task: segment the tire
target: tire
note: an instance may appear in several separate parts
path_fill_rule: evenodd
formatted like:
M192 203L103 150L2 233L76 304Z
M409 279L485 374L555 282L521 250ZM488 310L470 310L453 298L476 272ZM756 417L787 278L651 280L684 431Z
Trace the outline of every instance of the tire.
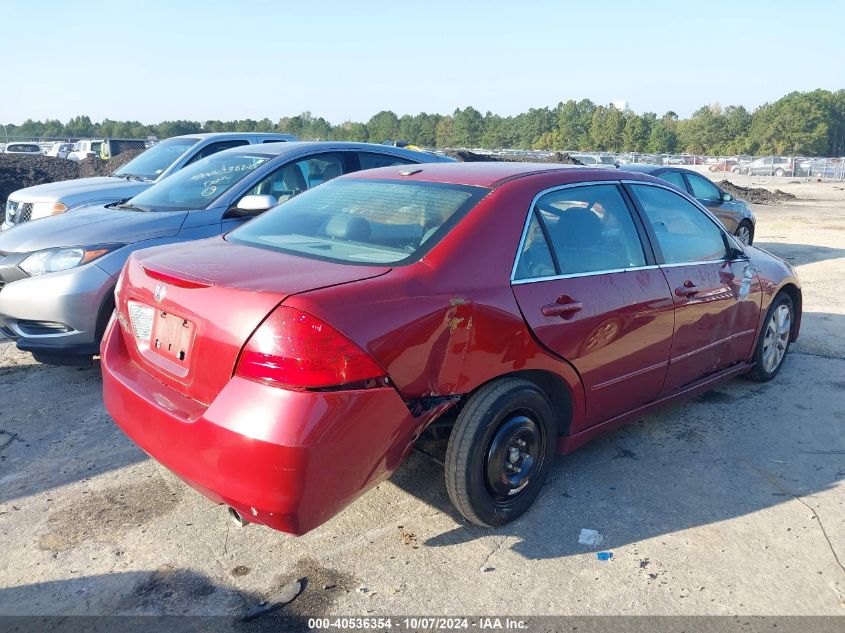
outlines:
M731 169L731 173L738 174L742 173L741 172L741 168L735 167Z
M752 244L754 235L753 236L754 230L753 226L748 220L743 220L738 227L735 233L735 235L743 244L750 245Z
M753 380L759 382L767 382L773 379L780 371L786 358L790 345L791 328L795 318L793 302L787 294L781 292L775 298L768 310L757 342L752 360L754 367L748 375ZM785 325L781 319L784 311L785 306L789 320ZM774 358L769 354L775 354Z
M557 429L552 408L545 394L532 382L516 378L505 378L488 383L473 394L458 416L448 442L445 464L445 478L448 494L457 510L469 521L480 526L492 527L506 524L521 516L536 499L554 461Z
M785 175L785 171L781 168L779 168L775 170L774 175L780 177L784 176Z

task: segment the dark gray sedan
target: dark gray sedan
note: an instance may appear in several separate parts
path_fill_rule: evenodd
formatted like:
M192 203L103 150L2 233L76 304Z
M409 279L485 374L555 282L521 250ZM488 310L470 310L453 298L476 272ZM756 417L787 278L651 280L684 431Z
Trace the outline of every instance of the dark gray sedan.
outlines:
M448 161L452 160L424 152L381 145L340 142L289 142L244 146L223 151L188 166L124 203L91 207L22 224L0 235L0 333L15 340L20 349L31 351L37 360L62 364L90 359L98 353L98 345L113 310L116 279L130 253L141 248L211 237L225 233L261 213L313 187L342 174L375 167Z
M696 199L716 216L725 226L732 233L743 243L749 245L753 242L756 222L755 217L745 201L733 198L731 194L724 191L707 178L691 170L668 166L638 164L625 166L625 170L646 173L665 180Z

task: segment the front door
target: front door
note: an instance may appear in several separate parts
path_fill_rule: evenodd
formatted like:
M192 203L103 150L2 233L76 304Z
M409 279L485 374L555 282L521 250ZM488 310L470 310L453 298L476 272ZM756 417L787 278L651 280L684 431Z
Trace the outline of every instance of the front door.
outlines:
M586 427L613 417L654 399L660 391L665 379L673 330L673 302L663 274L653 263L651 252L643 247L643 234L630 210L619 184L601 184L567 187L552 191L541 197L534 207L513 276L512 288L526 321L542 344L574 366L583 381L586 398Z
M672 294L675 307L675 325L669 367L663 392L669 393L706 375L748 358L753 344L760 308L760 290L756 275L737 245L711 217L682 196L666 188L648 184L631 184L630 190L640 205L657 258Z

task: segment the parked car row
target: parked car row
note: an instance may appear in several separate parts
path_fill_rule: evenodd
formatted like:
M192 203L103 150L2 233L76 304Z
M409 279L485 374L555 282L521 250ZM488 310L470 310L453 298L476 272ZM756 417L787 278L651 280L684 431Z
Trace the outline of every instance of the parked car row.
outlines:
M247 141L191 161L185 155L207 138L191 137L164 140L140 156L125 180L146 187L94 205L68 207L58 188L51 203L67 206L57 215L16 223L0 236L0 331L42 360L86 359L100 353L105 406L116 422L140 447L214 502L225 505L236 524L258 523L293 534L303 534L328 520L399 467L422 433L448 435L444 475L449 496L464 518L483 526L503 525L524 513L539 494L557 452L566 453L654 407L706 391L740 373L762 382L776 377L801 326L801 287L792 266L737 239L696 197L709 198L685 169L640 171L525 163L466 163L389 145Z

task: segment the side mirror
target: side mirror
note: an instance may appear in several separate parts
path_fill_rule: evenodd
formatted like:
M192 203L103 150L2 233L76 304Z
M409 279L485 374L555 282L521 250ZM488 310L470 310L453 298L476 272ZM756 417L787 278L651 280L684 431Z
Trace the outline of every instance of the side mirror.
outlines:
M731 261L744 260L748 259L748 255L746 254L744 250L737 245L731 244L729 251L729 260Z
M724 202L729 202L733 200L733 196L730 194L726 192L722 192L721 196L721 200Z
M278 205L277 199L271 195L246 195L237 203L236 210L244 214L257 214L268 210Z

